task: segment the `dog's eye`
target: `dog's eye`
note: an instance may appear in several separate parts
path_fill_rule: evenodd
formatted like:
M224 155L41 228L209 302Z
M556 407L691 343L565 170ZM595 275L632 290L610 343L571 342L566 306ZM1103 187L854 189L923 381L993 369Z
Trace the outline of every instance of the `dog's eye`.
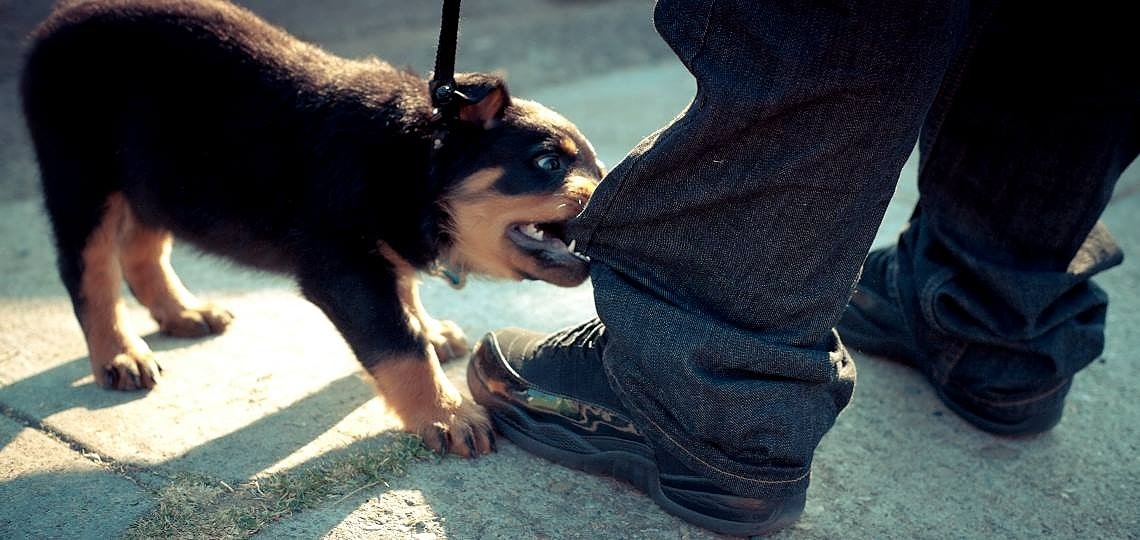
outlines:
M559 158L556 154L546 154L536 158L534 162L537 167L546 171L557 171L563 167Z

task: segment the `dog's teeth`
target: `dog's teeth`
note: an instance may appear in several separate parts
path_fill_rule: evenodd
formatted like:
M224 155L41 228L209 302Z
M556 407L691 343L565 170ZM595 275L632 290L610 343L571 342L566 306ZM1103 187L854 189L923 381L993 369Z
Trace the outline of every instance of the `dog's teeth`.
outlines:
M520 231L526 235L536 240L540 241L544 240L544 235L543 231L537 228L535 224L528 224L520 228Z
M574 252L576 244L576 238L575 240L571 240L567 248L569 251Z

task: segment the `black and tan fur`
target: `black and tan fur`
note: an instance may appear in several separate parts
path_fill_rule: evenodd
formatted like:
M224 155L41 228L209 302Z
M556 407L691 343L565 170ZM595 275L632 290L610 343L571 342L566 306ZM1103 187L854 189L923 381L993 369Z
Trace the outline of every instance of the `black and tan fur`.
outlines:
M40 164L45 202L55 233L60 273L86 337L96 383L121 390L153 388L162 372L146 344L128 329L119 292L123 279L167 334L196 337L225 330L232 314L192 296L174 273L169 260L172 236L245 264L296 276L303 294L329 316L371 376L392 410L433 449L472 456L490 451L492 433L484 414L443 377L439 362L465 353L468 342L455 324L430 318L419 301L415 276L437 264L509 279L540 279L566 286L583 282L588 268L559 238L563 223L580 212L602 173L590 145L568 121L535 103L510 99L500 78L478 74L460 75L459 89L476 101L460 110L461 119L439 141L423 79L376 59L344 60L296 39L231 3L213 0L100 0L62 4L33 34L22 79L23 105Z

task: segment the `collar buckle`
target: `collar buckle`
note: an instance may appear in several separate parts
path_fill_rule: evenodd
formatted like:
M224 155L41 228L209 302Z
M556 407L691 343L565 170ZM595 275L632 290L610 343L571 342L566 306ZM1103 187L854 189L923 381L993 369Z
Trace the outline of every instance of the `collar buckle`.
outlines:
M442 278L447 282L449 286L456 290L460 290L464 288L466 284L468 272L464 270L457 270L448 266L437 259L428 271L430 275Z

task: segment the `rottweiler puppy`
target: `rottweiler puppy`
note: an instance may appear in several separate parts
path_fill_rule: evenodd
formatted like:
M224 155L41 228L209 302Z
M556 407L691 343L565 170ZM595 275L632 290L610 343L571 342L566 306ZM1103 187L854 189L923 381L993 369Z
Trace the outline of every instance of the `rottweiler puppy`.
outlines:
M582 210L603 172L589 143L569 121L537 103L511 98L501 78L482 74L460 74L457 87L469 100L445 130L434 120L426 80L377 59L346 60L297 39L237 6L217 0L99 0L63 4L33 33L21 81L24 112L40 165L44 200L56 240L59 271L85 336L96 383L120 390L152 388L162 371L146 344L127 328L120 291L123 279L166 334L194 337L222 332L233 318L228 311L194 297L183 285L169 263L172 237L247 265L295 276L303 295L322 309L347 341L392 410L435 451L472 457L492 450L494 434L482 410L462 396L443 374L439 362L464 354L469 345L457 325L429 317L417 295L417 274L435 270L458 282L469 271L507 279L538 279L564 286L578 285L588 276L587 262L563 238L563 224Z

